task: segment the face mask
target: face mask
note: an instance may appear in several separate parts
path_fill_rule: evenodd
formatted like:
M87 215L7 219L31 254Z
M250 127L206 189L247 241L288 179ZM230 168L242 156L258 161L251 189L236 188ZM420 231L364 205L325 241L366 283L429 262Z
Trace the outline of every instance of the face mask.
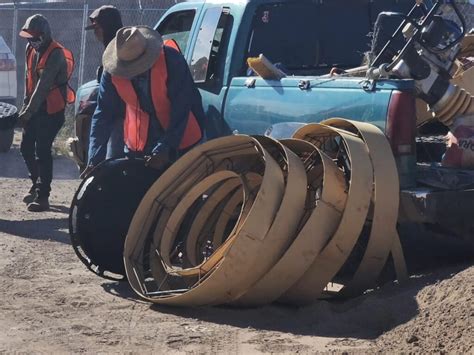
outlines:
M43 39L41 35L40 37L28 39L29 44L36 50L40 48L43 42Z

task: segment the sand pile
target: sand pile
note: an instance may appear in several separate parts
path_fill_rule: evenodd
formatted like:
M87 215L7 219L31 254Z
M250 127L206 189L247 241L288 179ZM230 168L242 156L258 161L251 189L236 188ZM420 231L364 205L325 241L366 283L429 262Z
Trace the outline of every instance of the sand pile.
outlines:
M418 305L418 314L412 319L381 336L376 343L378 349L385 351L398 351L406 352L410 351L471 353L474 349L474 267L470 267L450 277L449 270L438 275L447 278L421 288L416 294L415 299ZM395 302L401 313L406 306L403 302Z

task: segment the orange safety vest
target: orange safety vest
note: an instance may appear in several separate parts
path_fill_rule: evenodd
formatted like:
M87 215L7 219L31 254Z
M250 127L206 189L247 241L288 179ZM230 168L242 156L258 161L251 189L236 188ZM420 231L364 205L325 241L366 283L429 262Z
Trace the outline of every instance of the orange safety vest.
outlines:
M75 99L75 92L66 81L64 84L53 86L50 90L46 99L47 105L46 104L48 114L53 114L58 112L64 110L67 103L74 103ZM52 41L48 48L41 56L36 66L36 71L39 72L45 69L48 58L52 51L58 48L63 51L67 65L67 81L71 78L74 68L74 58L72 52L64 47L56 41ZM35 89L37 82L37 77L33 69L33 65L36 53L35 49L29 45L27 49L26 58L27 69L26 82L26 92L28 97L31 97ZM61 89L65 85L66 87L66 97L62 94Z
M125 78L112 75L112 82L116 89L119 96L125 103L124 139L128 148L133 151L140 152L144 150L148 136L149 122L149 114L141 109L138 97L130 80ZM157 118L161 126L165 131L168 127L170 122L171 105L168 97L167 86L167 82L168 74L164 49L164 46L158 58L151 69L151 92L153 104ZM190 111L187 119L188 121L181 141L179 145L180 150L187 148L197 143L202 137L201 129L195 115Z
M165 40L163 43L164 45L175 49L180 53L182 53L180 48L178 44L175 40L170 38L170 39Z

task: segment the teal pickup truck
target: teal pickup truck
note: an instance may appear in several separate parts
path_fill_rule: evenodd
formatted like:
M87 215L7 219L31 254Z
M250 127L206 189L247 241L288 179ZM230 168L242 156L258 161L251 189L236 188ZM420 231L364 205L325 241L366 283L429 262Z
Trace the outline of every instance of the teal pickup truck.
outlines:
M232 133L253 134L265 134L279 138L290 136L300 125L333 117L340 117L372 123L384 131L390 142L398 165L401 193L401 201L399 219L401 235L405 229L410 234L448 235L452 240L467 241L474 245L474 223L472 219L474 204L474 171L442 168L439 163L445 144L433 138L447 132L436 124L424 128L430 135L431 141L416 129L416 109L413 80L381 80L369 82L364 76L329 76L332 68L343 70L360 66L370 46L369 34L380 11L408 11L413 5L413 0L351 0L299 0L272 0L204 1L182 2L170 8L159 21L155 28L166 39L174 39L185 57L202 96L204 108L210 123L207 132L209 137ZM247 58L255 57L262 53L288 75L281 80L266 80L256 75L247 67ZM77 107L90 110L89 95L82 95L79 89Z

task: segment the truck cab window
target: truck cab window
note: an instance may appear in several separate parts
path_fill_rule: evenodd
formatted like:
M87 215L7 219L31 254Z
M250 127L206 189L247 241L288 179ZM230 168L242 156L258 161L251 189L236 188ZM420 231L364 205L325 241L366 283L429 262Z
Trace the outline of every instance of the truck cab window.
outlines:
M184 54L186 53L189 37L195 15L195 10L187 10L170 14L159 26L157 30L162 36L163 40L172 39L178 44L180 51Z
M222 81L224 70L226 55L227 55L228 43L232 26L233 19L231 15L224 9L220 16L219 20L212 43L207 69L207 71L205 83L202 83L201 87L209 87L219 85Z
M199 31L193 51L190 68L193 78L196 83L202 83L206 81L209 67L209 63L212 49L218 44L214 40L219 21L222 13L222 7L211 7L206 10Z
M354 67L361 64L364 52L368 50L369 40L366 35L370 32L369 7L360 1L333 0L324 2L300 1L263 5L257 8L254 17L249 42L247 57L255 57L263 53L272 63L278 63L280 68L291 75L319 75L327 73L334 65L343 68Z

